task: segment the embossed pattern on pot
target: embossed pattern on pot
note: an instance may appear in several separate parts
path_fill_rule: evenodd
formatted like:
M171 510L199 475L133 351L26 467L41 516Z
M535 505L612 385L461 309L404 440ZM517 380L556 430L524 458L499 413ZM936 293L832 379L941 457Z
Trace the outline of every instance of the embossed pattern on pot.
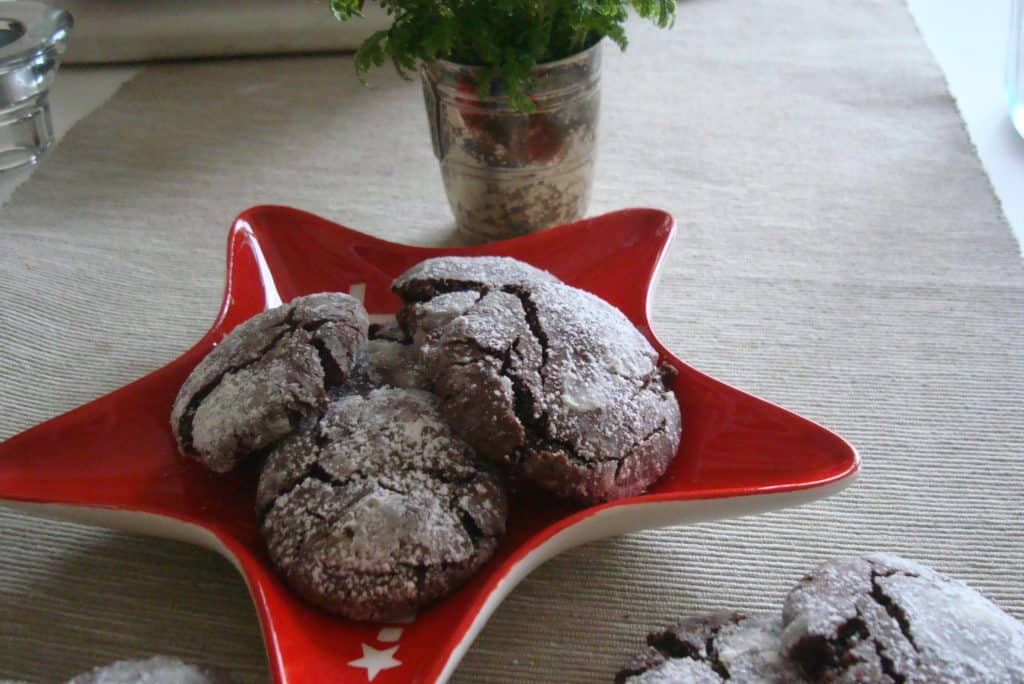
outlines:
M517 110L496 84L492 84L490 94L479 97L476 84L482 68L440 61L422 67L424 94L435 154L439 160L450 205L460 229L474 240L505 239L583 217L589 200L595 158L599 109L600 43L568 58L535 67L534 84L529 94L535 110L527 113Z

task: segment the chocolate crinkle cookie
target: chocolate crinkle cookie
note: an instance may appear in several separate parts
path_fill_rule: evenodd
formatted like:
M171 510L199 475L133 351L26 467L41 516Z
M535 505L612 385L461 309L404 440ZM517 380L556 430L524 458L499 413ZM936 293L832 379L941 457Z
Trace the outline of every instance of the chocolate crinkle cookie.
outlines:
M483 457L512 466L513 471L555 494L582 503L597 503L640 493L662 474L677 452L682 424L678 403L666 386L656 351L621 312L594 295L558 282L550 274L510 259L445 257L422 262L395 281L394 289L406 302L398 319L420 353L427 379L441 400L446 416L458 433Z
M778 616L762 615L746 616L740 613L721 613L713 615L684 620L663 631L651 633L647 638L648 648L631 660L616 676L616 684L714 684L727 681L737 684L794 684L805 681L794 665L780 654L781 622Z
M433 395L417 390L383 388L334 400L323 415L310 421L270 451L258 486L257 501L269 557L291 587L306 600L326 610L358 620L377 620L402 616L453 591L491 556L505 527L507 504L503 483L489 467L479 463L468 446L451 432Z
M878 554L860 557L840 559L823 564L802 579L790 593L784 607L783 651L814 681L904 683L933 682L1024 683L1024 625L965 584L942 575L925 566L892 555Z
M320 293L297 298L292 302L258 314L234 329L200 362L182 385L172 410L171 425L180 450L221 474L234 468L247 455L265 448L293 431L302 418L322 409L329 388L343 384L364 350L368 324L365 308L355 299L342 293Z

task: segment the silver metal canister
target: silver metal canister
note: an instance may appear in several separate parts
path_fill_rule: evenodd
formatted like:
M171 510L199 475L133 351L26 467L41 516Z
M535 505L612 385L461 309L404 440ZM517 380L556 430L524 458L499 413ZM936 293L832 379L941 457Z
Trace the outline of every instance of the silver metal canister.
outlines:
M585 214L593 178L599 106L600 43L563 60L538 65L533 72L534 84L528 95L536 108L530 113L519 112L495 83L487 96L478 96L476 83L482 69L439 60L421 68L425 100L435 155L439 159L449 202L460 229L476 240L495 240L520 235L576 219Z

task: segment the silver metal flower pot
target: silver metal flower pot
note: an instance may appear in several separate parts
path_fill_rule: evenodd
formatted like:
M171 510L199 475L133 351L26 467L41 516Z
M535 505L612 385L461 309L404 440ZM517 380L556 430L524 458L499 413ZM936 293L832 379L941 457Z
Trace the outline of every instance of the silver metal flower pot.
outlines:
M476 85L482 69L439 60L420 69L434 150L439 161L449 202L459 228L475 240L496 240L519 235L580 218L586 212L593 176L599 107L600 43L565 59L539 65L533 71L534 83L529 95L536 109L528 114L518 111L497 85L492 85L489 96L478 97Z

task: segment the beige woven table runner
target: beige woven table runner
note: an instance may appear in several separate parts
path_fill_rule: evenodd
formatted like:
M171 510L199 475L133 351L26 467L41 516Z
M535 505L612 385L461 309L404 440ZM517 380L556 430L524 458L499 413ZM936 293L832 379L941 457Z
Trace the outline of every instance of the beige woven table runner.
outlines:
M1024 272L1013 241L938 70L898 0L823 3L810 0L693 0L680 4L677 27L665 32L633 24L629 52L606 49L600 156L592 213L638 204L662 207L676 215L679 226L654 303L655 328L681 358L716 376L831 426L857 445L865 461L861 479L845 493L812 506L749 518L661 530L590 544L549 562L520 585L493 617L458 669L454 681L606 681L648 630L677 616L722 608L772 610L802 572L828 557L879 549L902 553L967 580L1012 613L1024 618L1024 342ZM0 214L0 439L89 400L163 365L191 345L211 323L221 297L226 230L236 212L254 203L287 203L393 240L436 244L450 233L451 221L429 139L419 86L379 70L369 91L357 85L348 56L165 64L149 68L75 129ZM161 653L234 669L256 680L267 677L258 626L241 580L221 557L180 544L0 512L0 676L52 682L105 661Z

